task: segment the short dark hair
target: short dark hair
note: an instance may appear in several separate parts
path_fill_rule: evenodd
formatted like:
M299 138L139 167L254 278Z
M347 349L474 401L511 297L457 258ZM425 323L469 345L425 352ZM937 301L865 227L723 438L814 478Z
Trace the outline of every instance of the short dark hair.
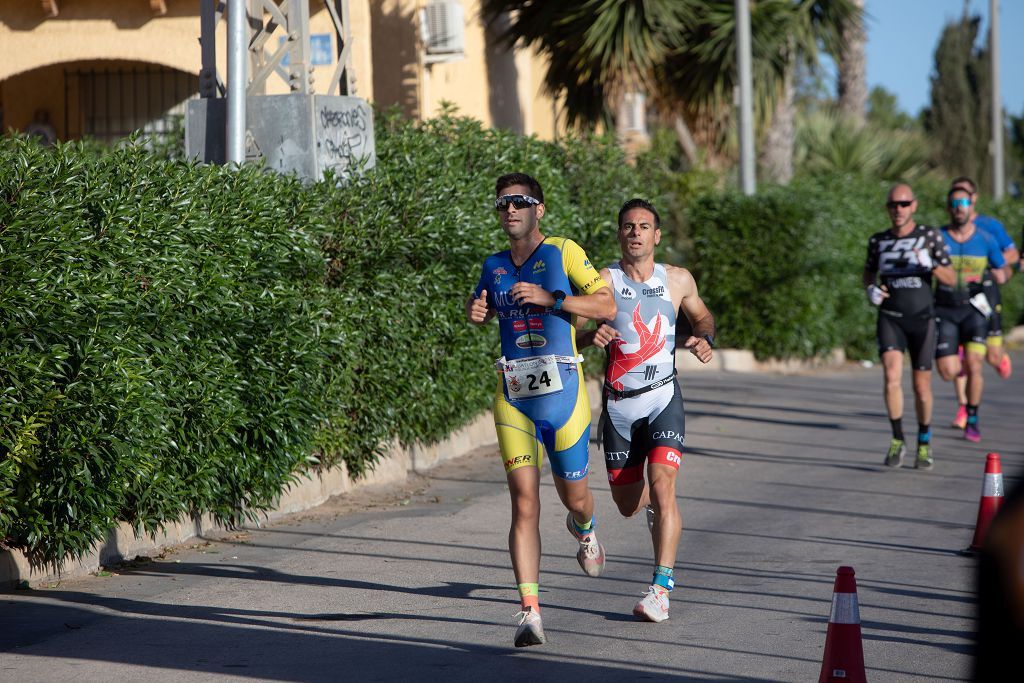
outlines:
M968 187L971 194L976 194L978 190L977 185L970 177L964 176L960 176L953 179L950 185L951 189L960 186L964 186Z
M495 191L495 196L500 196L505 189L514 185L524 185L529 189L530 195L542 203L544 202L543 191L539 182L530 175L522 173L509 173L498 178L496 182Z
M947 204L951 201L952 197L955 193L960 192L966 193L970 195L974 193L962 185L956 185L958 186L951 187L947 193Z
M652 204L647 200L640 198L634 198L626 201L619 210L617 224L621 227L623 216L629 211L636 208L644 209L650 212L654 217L655 228L660 230L660 215Z

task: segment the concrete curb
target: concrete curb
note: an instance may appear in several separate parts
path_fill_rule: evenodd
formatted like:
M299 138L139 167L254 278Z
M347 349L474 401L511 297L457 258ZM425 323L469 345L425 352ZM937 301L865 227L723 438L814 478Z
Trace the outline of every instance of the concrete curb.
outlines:
M1008 334L1004 335L1004 341L1009 347L1016 348L1024 347L1024 325L1012 328Z
M266 520L271 521L321 505L333 496L341 495L361 487L405 482L409 473L426 471L442 462L469 454L479 448L497 445L492 413L487 411L439 443L428 445L416 443L407 448L394 441L372 472L354 481L344 465L304 477L290 486L281 496L276 506L266 514ZM80 560L68 559L60 572L51 572L48 567L32 567L24 553L18 550L0 550L0 586L15 586L27 581L29 585L52 583L62 579L82 577L98 571L101 567L139 556L155 556L167 547L181 544L193 538L225 529L208 515L200 518L186 519L167 525L163 531L154 536L138 535L130 525L122 523L108 533L107 538ZM592 410L600 406L600 383L594 379L586 382Z
M291 485L281 496L277 505L265 515L268 520L275 520L289 514L314 508L334 496L346 493L360 487L398 483L406 480L409 472L425 471L441 462L468 454L479 448L496 445L492 415L488 410L441 442L432 445L416 444L406 448L394 442L372 472L356 481L351 478L345 466L310 475ZM225 530L208 516L170 523L157 536L137 535L130 525L123 523L109 532L106 539L80 560L68 560L61 572L50 572L44 567L32 567L23 553L16 550L0 550L0 585L39 584L88 575L105 565L142 555L156 555L163 549L211 532ZM709 371L795 374L843 365L847 361L841 348L823 357L807 360L756 360L752 352L740 349L716 349L711 363L702 364L687 350L676 351L676 361L680 374ZM1017 347L1024 346L1024 326L1016 326L1005 337L1007 344ZM592 409L597 410L601 400L600 381L591 380L587 383ZM592 440L599 440L599 435L592 435Z
M844 349L836 349L827 355L811 359L770 359L758 362L752 351L739 349L715 349L711 362L703 364L687 350L676 350L676 365L680 374L715 370L728 372L751 373L798 374L826 368L843 366L846 362Z

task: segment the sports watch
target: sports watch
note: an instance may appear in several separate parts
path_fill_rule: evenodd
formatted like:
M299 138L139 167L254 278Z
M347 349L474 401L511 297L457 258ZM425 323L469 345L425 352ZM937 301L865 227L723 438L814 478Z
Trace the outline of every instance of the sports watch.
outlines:
M703 339L708 343L709 347L714 348L715 344L714 343L714 339L713 335L709 334L704 334Z
M566 296L565 292L560 290L556 290L552 292L554 300L552 307L553 310L557 311L561 310L563 302Z

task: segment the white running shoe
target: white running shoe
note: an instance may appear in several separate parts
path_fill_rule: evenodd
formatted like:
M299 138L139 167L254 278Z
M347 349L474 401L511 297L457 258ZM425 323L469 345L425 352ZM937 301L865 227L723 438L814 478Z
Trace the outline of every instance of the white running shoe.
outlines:
M669 592L660 586L656 586L652 585L641 600L636 604L633 610L633 615L642 620L659 623L668 619L669 601Z
M577 555L578 562L583 570L588 576L597 577L601 575L605 568L605 549L597 540L593 529L581 537L577 532L572 516L570 511L567 515L566 522L567 528L577 540L579 544Z
M524 647L544 644L546 640L543 629L541 617L539 613L533 611L532 607L527 607L523 610L515 615L519 620L514 642L515 647Z

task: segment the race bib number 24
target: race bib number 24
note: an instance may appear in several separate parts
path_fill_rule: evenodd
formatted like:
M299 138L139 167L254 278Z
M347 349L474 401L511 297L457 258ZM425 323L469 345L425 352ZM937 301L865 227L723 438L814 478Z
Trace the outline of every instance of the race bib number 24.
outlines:
M537 397L562 391L563 387L557 363L550 355L524 361L520 360L505 367L504 376L509 399L513 400Z

